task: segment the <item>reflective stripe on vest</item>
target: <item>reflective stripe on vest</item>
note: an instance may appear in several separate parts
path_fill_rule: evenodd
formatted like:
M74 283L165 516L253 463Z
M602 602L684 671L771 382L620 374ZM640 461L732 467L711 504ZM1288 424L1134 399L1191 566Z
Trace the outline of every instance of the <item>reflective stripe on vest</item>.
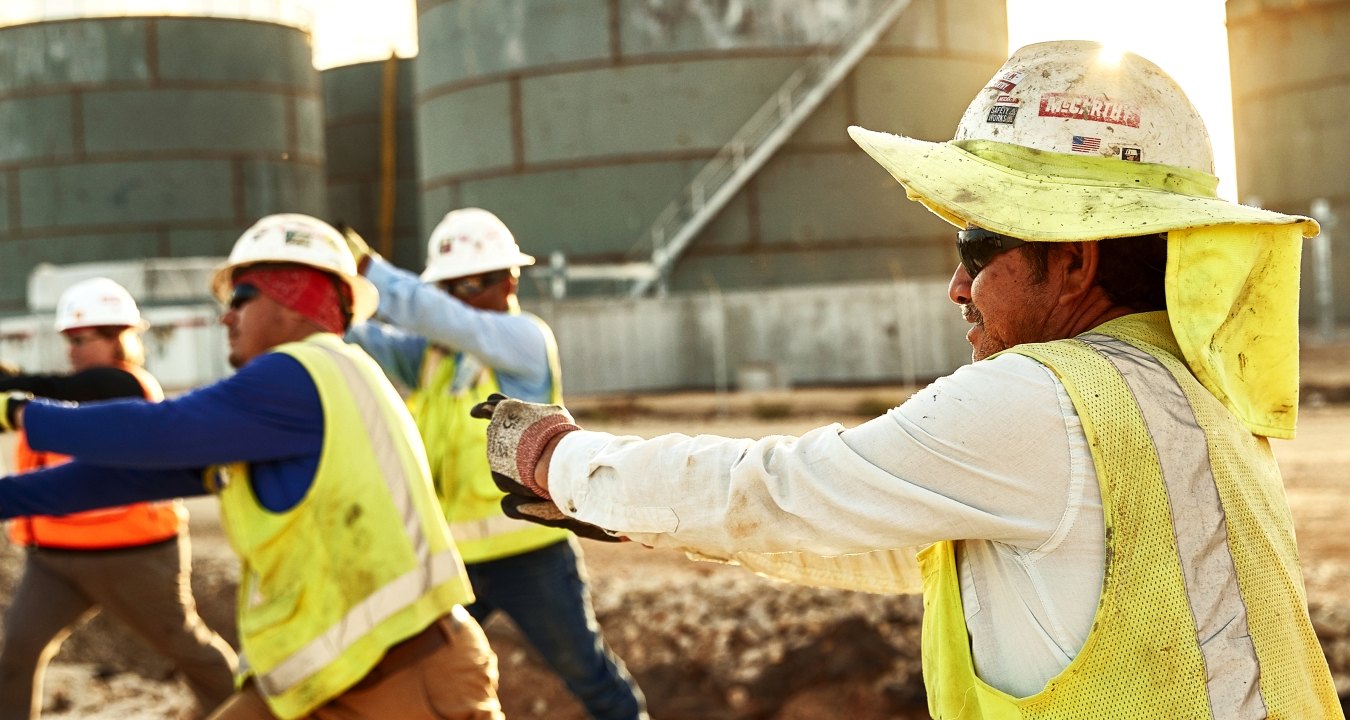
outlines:
M465 543L505 534L539 527L533 523L508 517L504 515L498 515L478 519L454 522L450 524L451 533L457 543Z
M1169 371L1156 359L1123 341L1103 335L1082 336L1115 365L1135 397L1155 445L1170 506L1173 533L1181 563L1186 594L1195 624L1196 641L1205 660L1210 707L1214 718L1265 718L1267 714L1259 684L1260 668L1249 633L1246 608L1238 585L1235 565L1228 543L1214 539L1226 539L1225 518L1209 458L1207 437L1190 412L1178 413L1172 409L1191 406Z
M295 686L314 673L335 661L348 648L362 638L382 622L409 605L431 587L452 579L460 572L461 566L454 552L444 552L429 557L426 565L413 569L382 587L349 611L346 616L308 644L278 664L272 671L255 677L264 694L276 696Z
M362 423L379 467L394 500L405 531L417 556L423 558L422 565L403 574L355 605L338 621L316 638L256 679L265 695L280 695L316 672L334 662L350 647L385 620L412 604L432 588L457 576L461 568L456 551L450 550L430 555L426 536L413 503L408 481L396 450L391 428L384 422ZM354 399L361 418L383 417L378 401L368 383L350 359L334 349L315 343L333 359Z

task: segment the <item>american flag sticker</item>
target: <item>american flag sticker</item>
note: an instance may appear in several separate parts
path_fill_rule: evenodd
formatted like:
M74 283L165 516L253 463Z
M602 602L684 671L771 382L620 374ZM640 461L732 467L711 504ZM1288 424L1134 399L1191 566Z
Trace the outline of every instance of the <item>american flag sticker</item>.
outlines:
M1100 138L1075 135L1072 138L1072 151L1088 153L1097 152L1100 150L1101 142Z

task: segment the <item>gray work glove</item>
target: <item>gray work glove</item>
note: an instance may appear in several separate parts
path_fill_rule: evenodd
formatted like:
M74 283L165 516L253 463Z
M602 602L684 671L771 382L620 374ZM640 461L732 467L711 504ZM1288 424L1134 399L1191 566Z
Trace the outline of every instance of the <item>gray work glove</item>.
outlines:
M542 525L567 529L581 537L608 542L623 541L620 537L609 534L599 527L567 516L560 511L547 492L534 481L534 471L547 444L555 437L579 429L569 412L563 406L529 403L493 393L486 401L473 406L471 413L472 417L490 420L487 430L487 451L491 473L495 483L506 494L501 503L504 515Z

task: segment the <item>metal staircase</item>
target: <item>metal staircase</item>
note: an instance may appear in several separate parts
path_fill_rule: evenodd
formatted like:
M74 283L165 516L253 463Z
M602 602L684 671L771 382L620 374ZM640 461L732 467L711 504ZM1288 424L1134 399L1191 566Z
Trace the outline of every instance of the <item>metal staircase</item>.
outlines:
M695 238L834 90L910 4L910 0L878 0L868 13L860 13L857 23L843 28L836 36L824 39L817 50L782 85L667 206L633 248L629 255L650 254L650 260L611 265L575 265L565 267L560 260L555 260L554 273L564 273L568 280L633 281L629 295L639 297L655 287L658 294L665 294L671 269Z

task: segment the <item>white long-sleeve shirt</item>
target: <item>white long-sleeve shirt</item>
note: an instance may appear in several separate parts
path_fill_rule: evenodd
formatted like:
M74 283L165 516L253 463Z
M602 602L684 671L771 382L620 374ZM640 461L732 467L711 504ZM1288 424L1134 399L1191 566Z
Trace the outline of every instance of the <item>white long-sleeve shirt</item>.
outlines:
M1063 387L1045 367L1024 356L1006 355L967 366L933 383L887 414L847 431L837 423L796 437L776 436L755 440L667 435L649 440L585 431L564 435L549 466L549 492L565 513L650 545L681 547L720 557L739 552L803 551L827 556L958 540L958 572L977 674L993 686L1020 698L1035 693L1077 655L1091 627L1104 574L1104 533L1099 486L1081 423Z

